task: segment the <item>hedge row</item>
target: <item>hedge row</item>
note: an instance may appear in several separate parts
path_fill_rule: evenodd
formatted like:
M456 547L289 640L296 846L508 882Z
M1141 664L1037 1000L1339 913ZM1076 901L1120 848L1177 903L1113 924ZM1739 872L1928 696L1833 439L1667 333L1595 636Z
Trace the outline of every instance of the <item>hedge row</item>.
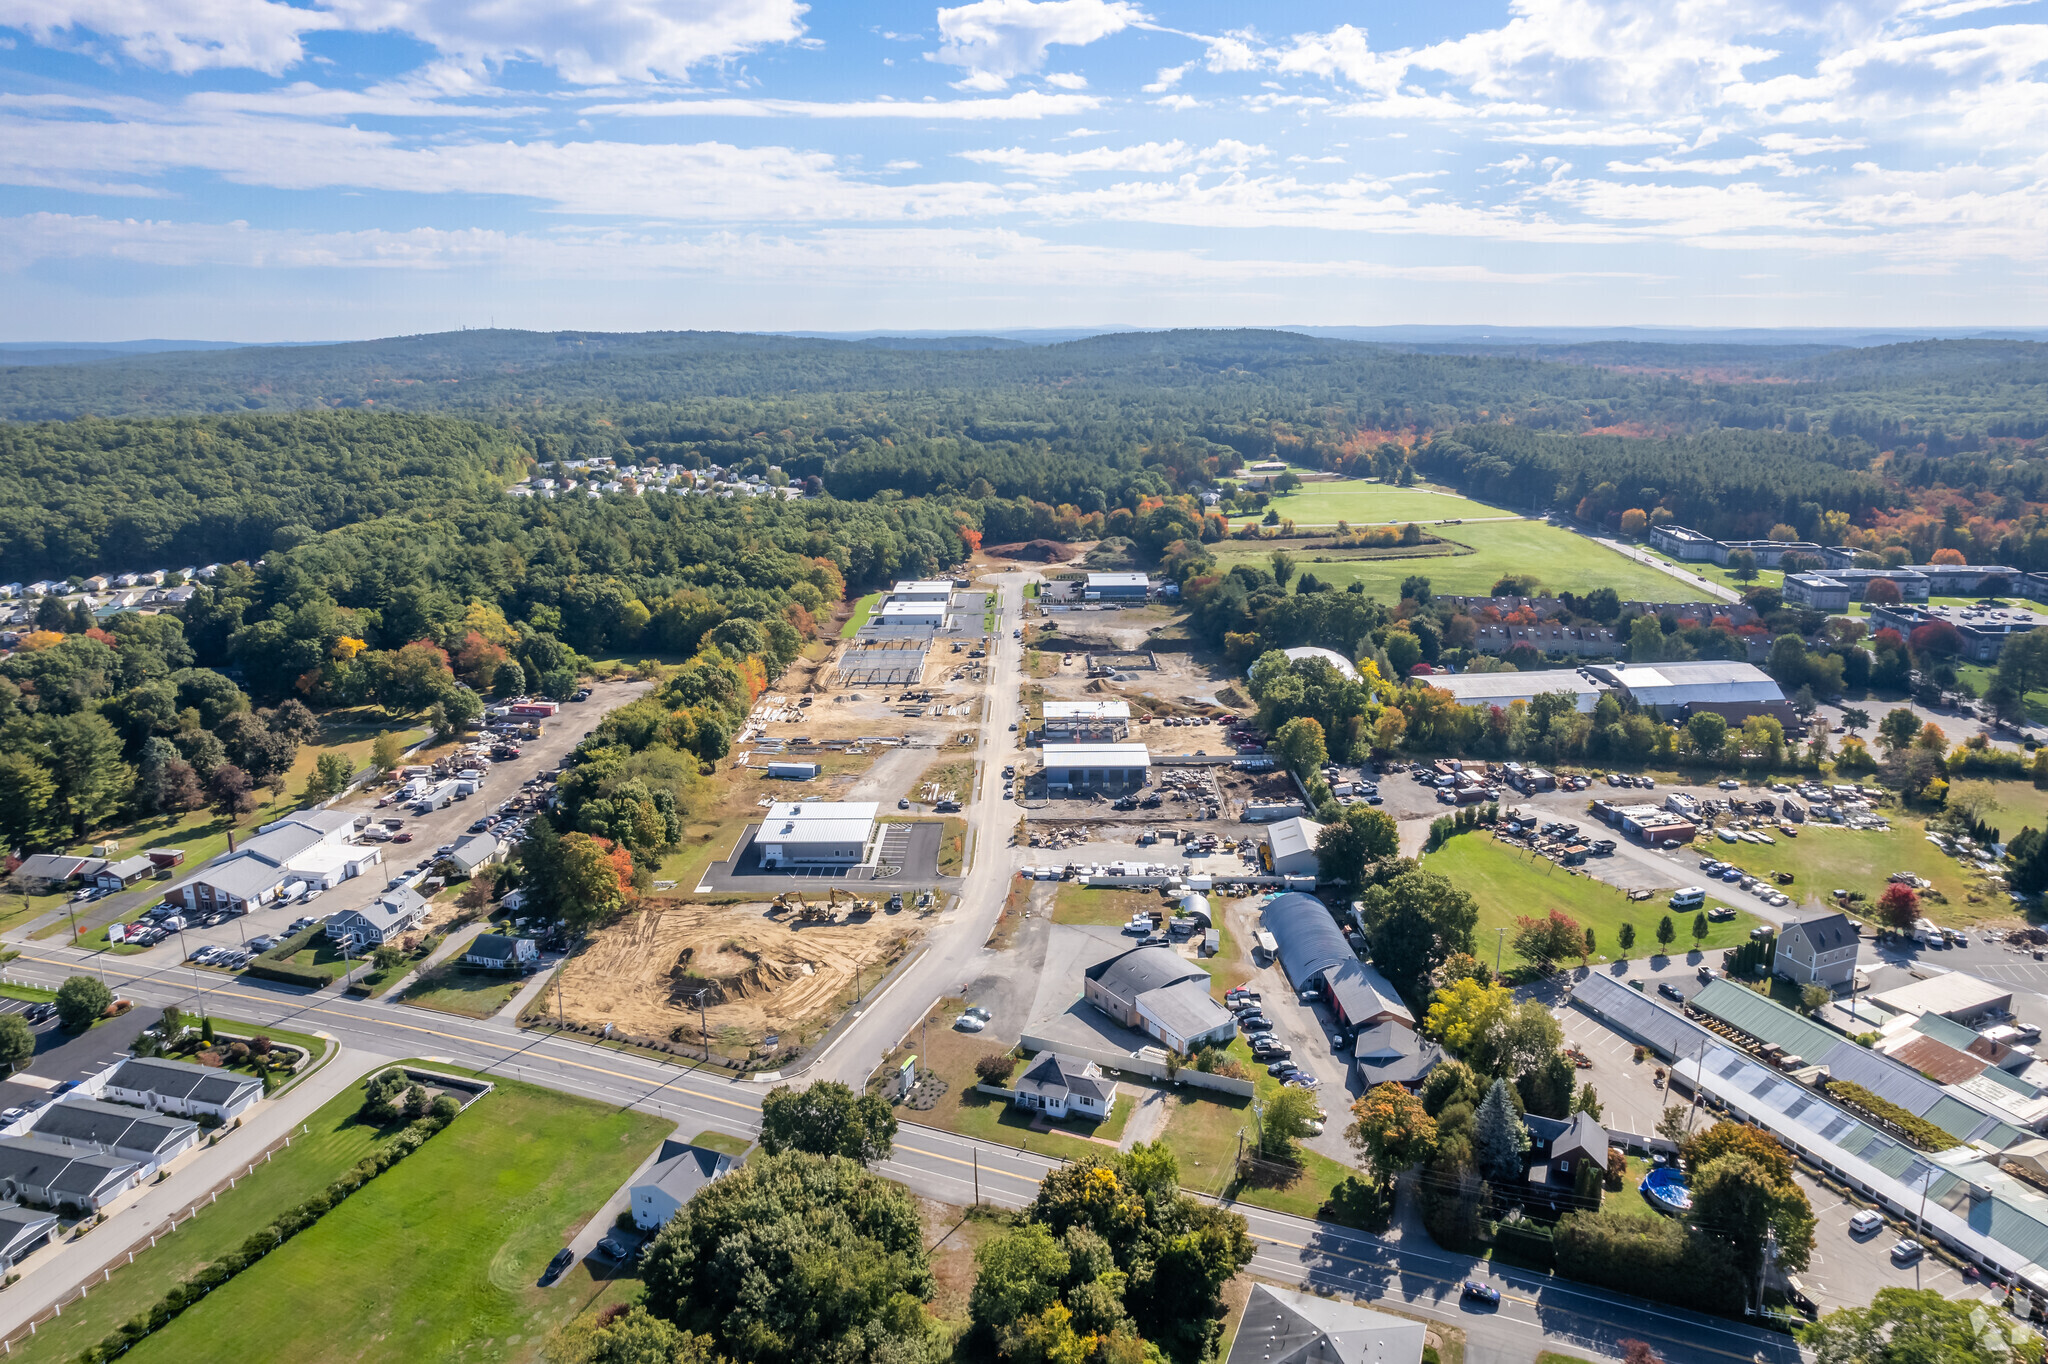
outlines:
M1911 1143L1923 1150L1931 1152L1947 1150L1958 1145L1958 1139L1938 1126L1852 1082L1836 1081L1824 1086L1829 1096L1894 1128Z
M317 923L304 929L255 958L247 969L247 974L262 979L320 989L332 983L333 977L324 972L292 963L290 958L311 945L316 938L324 932L324 925Z
M147 1313L135 1317L77 1356L77 1364L101 1364L116 1359L257 1261L318 1221L323 1215L400 1160L417 1150L427 1139L447 1125L446 1120L429 1117L411 1123L391 1141L372 1151L326 1188L280 1216L274 1223L247 1238L240 1248L207 1265L182 1284L173 1285Z

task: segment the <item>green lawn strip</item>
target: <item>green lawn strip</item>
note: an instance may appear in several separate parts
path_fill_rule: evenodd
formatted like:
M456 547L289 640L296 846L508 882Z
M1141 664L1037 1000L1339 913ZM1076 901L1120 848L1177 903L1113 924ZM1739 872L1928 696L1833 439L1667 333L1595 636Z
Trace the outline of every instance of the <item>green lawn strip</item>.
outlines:
M841 639L852 639L867 622L883 595L879 591L862 596L856 601L853 614L842 628L840 634Z
M260 1035L268 1038L274 1043L281 1043L302 1049L307 1055L307 1063L301 1074L318 1064L326 1055L330 1044L326 1038L225 1017L215 1016L216 1033L243 1039Z
M581 1263L550 1290L533 1286L544 1266L673 1127L656 1118L500 1079L495 1089L417 1151L128 1355L140 1364L198 1359L276 1359L311 1364L321 1361L403 1361L462 1358L532 1358L545 1335L586 1306L597 1286ZM361 1102L353 1088L343 1100Z
M1538 1353L1536 1357L1536 1364L1592 1364L1592 1362L1582 1357L1565 1354L1558 1352L1545 1350Z
M1783 570L1758 567L1753 578L1746 581L1738 578L1732 569L1709 561L1684 561L1658 550L1644 542L1635 547L1686 572L1691 573L1739 593L1754 587L1782 588Z
M508 1004L524 982L525 977L465 970L445 962L427 970L398 998L401 1003L472 1018L489 1018Z
M231 1251L277 1216L325 1187L371 1149L381 1137L377 1129L358 1123L354 1116L362 1101L361 1091L353 1085L316 1111L306 1122L311 1129L221 1194L218 1200L152 1247L137 1252L134 1263L117 1268L111 1280L95 1286L85 1300L69 1305L63 1316L41 1324L34 1336L15 1342L14 1357L30 1360L69 1360L130 1318L149 1309L172 1284L183 1281L207 1263ZM260 1349L253 1358L284 1358Z
M1439 520L1515 516L1519 513L1467 499L1455 492L1416 487L1405 488L1361 481L1346 481L1338 483L1313 483L1274 498L1269 505L1284 519L1291 519L1299 525L1332 525L1341 520L1357 525L1415 522L1426 524ZM1258 522L1264 512L1233 520Z
M1651 1206L1640 1190L1641 1182L1652 1167L1644 1157L1630 1156L1627 1162L1628 1168L1621 1191L1604 1191L1601 1206L1603 1210L1646 1219L1659 1219L1665 1216Z
M35 986L8 983L0 985L0 998L7 998L32 1002L43 1002L54 1001L58 991Z
M1824 901L1832 904L1831 892L1838 888L1863 892L1867 900L1850 911L1869 923L1891 872L1908 871L1930 880L1947 903L1922 895L1923 914L1939 923L1965 925L1987 920L2012 920L2011 903L2000 893L1976 890L1980 901L1973 905L1968 898L1982 882L1980 876L1926 841L1923 821L1893 811L1891 830L1881 832L1808 825L1797 838L1783 838L1769 846L1709 840L1711 855L1755 873L1779 869L1794 874L1794 883L1779 887L1797 902ZM2000 783L2002 791L2023 788L2031 799L2038 799L2031 787L2018 783ZM1991 821L2010 823L2015 834L2021 821L1994 814Z
M1417 559L1319 560L1314 552L1295 552L1298 568L1343 591L1354 581L1363 582L1366 594L1387 602L1398 600L1401 582L1413 573L1428 577L1436 594L1486 595L1501 576L1511 573L1531 573L1547 590L1585 592L1600 586L1613 587L1624 600L1690 600L1702 595L1666 573L1622 555L1586 537L1538 521L1470 522L1441 532L1473 549L1473 554ZM1244 547L1258 562L1286 543ZM1234 549L1239 542L1223 542L1215 550Z
M1621 890L1587 876L1572 875L1555 864L1497 841L1481 831L1456 836L1424 860L1425 867L1446 877L1473 896L1480 910L1475 935L1481 959L1491 966L1498 947L1501 969L1527 964L1512 946L1518 916L1543 917L1556 908L1596 933L1594 960L1611 960L1620 954L1619 929L1624 921L1635 924L1636 944L1628 955L1640 958L1656 951L1655 929L1663 916L1671 912L1678 935L1672 952L1730 947L1746 941L1757 920L1740 910L1732 920L1709 924L1709 935L1697 944L1690 933L1697 912L1675 913L1669 909L1667 890L1646 901L1630 902ZM1785 846L1721 845L1770 855ZM1705 877L1689 866L1673 875ZM1714 854L1733 861L1732 852Z
M692 1138L690 1144L702 1148L741 1158L751 1149L755 1143L743 1137L707 1130Z
M1285 1185L1268 1185L1239 1181L1232 1196L1237 1200L1277 1212L1314 1219L1337 1183L1356 1174L1356 1170L1319 1153L1303 1148L1300 1152L1300 1171Z
M1177 1157L1182 1185L1192 1191L1221 1196L1234 1181L1240 1129L1244 1129L1248 1143L1255 1128L1248 1100L1214 1092L1182 1089L1165 1100L1172 1106L1162 1138Z

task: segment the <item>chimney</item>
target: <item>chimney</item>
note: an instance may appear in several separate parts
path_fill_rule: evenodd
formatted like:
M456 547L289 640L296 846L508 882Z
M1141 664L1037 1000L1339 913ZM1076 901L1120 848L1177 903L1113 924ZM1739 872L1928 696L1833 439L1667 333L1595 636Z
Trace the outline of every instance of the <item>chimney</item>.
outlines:
M235 832L231 829L227 835L227 850L230 855L235 851Z

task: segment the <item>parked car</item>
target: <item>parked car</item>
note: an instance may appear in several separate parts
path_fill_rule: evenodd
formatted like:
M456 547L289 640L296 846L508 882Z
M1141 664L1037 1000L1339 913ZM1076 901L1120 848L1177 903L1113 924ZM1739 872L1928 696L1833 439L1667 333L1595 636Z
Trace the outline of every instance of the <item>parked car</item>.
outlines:
M1883 1224L1882 1217L1874 1211L1865 1209L1852 1216L1848 1224L1849 1231L1854 1235L1867 1235L1880 1229Z
M1288 1074L1294 1071L1295 1067L1291 1061L1282 1059L1268 1065L1268 1075L1277 1078L1283 1078Z
M963 1011L964 1016L978 1018L985 1023L992 1020L992 1012L986 1008L981 1006L971 1006Z
M986 1021L968 1014L962 1014L953 1025L956 1030L972 1033L977 1033L985 1029L987 1025Z
M541 1287L550 1286L574 1263L574 1253L565 1247L553 1257L545 1268L538 1282Z
M610 1234L603 1238L596 1247L597 1251L614 1260L624 1260L630 1252L626 1244L619 1239L616 1234Z
M1684 1001L1683 991L1669 981L1659 982L1658 989L1659 994L1676 1001Z
M1925 1254L1925 1246L1915 1239L1907 1238L1899 1241L1891 1248L1890 1255L1893 1261L1903 1265L1915 1262Z

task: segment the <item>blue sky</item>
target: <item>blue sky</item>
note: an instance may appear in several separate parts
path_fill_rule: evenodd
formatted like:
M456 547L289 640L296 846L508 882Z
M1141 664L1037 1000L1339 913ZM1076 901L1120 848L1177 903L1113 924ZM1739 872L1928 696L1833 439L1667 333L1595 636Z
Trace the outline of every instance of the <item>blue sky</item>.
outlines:
M706 0L0 0L0 339L332 339L460 327L810 329L1426 323L1980 327L2039 324L2048 287L2048 4L1971 0L1517 0L1513 3L1223 5L1162 0L981 0L963 5Z

